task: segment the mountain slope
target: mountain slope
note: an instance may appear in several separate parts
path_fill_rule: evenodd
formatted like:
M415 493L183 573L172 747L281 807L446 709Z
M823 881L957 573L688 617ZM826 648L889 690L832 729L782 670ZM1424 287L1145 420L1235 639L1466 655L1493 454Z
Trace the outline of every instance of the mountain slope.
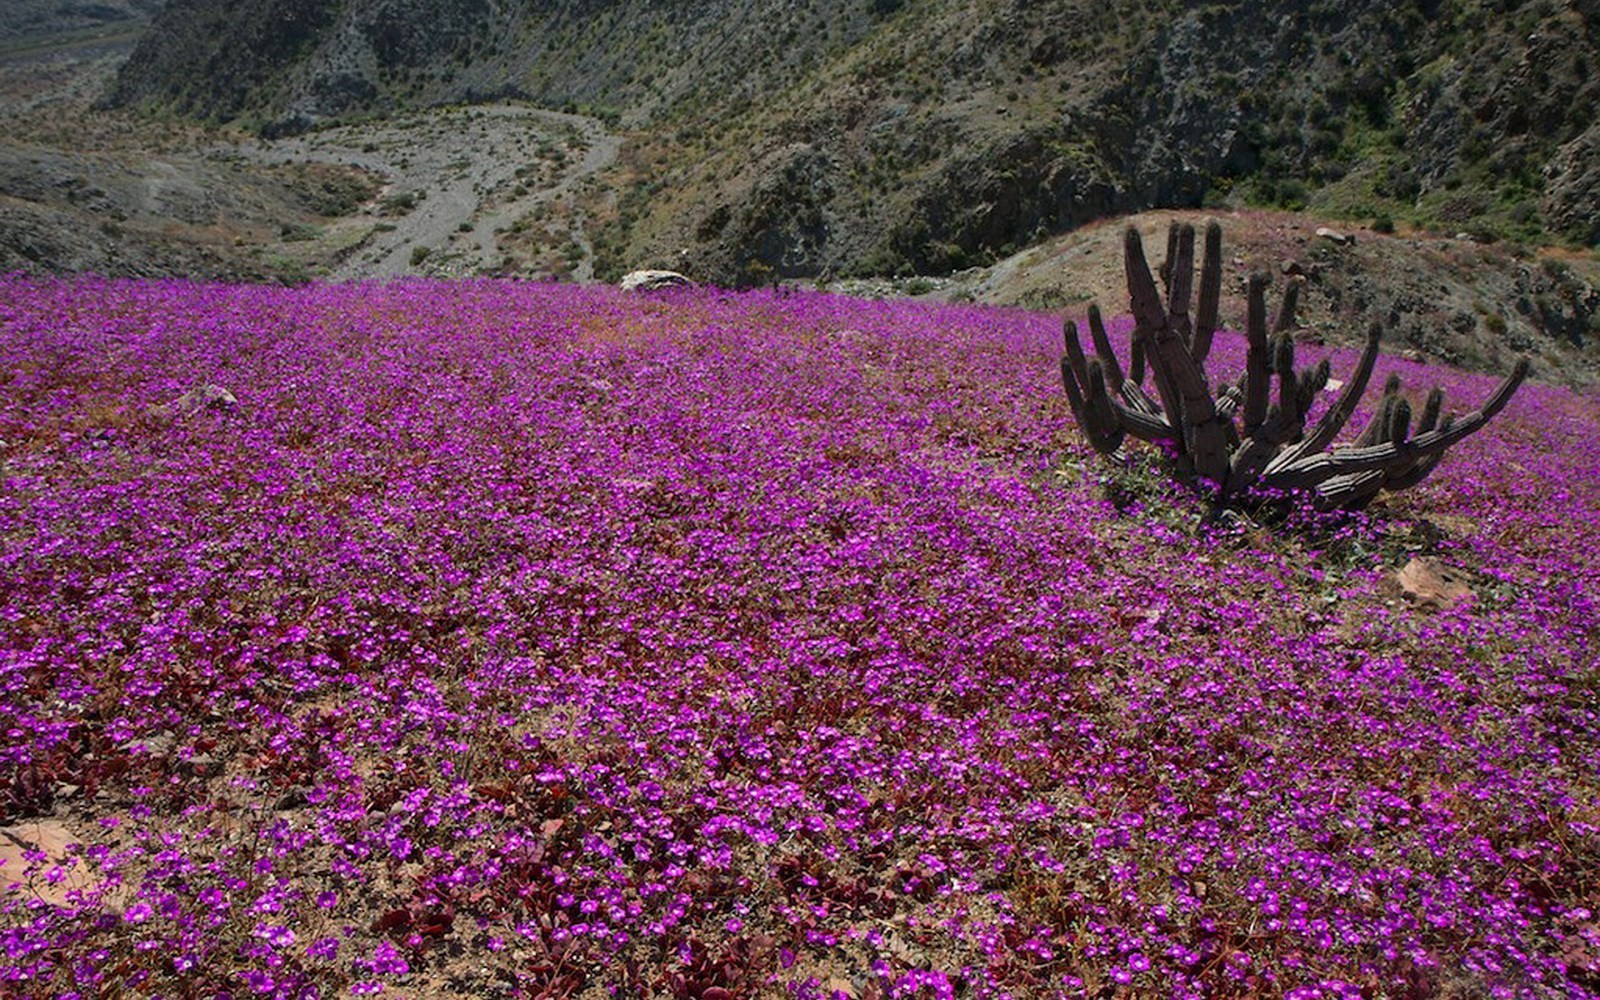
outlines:
M944 271L987 259L1107 213L1228 201L1314 207L1358 219L1390 216L1494 239L1600 241L1594 162L1600 3L1275 0L1266 4L991 0L722 0L714 3L572 0L523 5L474 0L268 0L242 9L213 0L174 0L121 74L115 99L287 131L334 116L508 96L602 112L634 130L630 153L591 213L607 222L598 244L603 274L645 262L682 264L723 282L847 272Z

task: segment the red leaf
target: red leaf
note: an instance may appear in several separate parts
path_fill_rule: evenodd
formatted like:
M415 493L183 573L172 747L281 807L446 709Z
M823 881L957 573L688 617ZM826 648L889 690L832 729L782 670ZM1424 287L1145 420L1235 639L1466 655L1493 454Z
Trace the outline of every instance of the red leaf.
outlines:
M412 924L413 917L407 908L397 908L386 913L374 922L373 930L384 932L407 928Z

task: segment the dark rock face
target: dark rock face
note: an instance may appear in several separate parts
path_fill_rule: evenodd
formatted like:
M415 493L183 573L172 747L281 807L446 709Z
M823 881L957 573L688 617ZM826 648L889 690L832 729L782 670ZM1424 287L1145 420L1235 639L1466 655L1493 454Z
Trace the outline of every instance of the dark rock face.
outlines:
M386 0L373 10L370 16L361 20L360 28L380 66L395 68L427 66L445 56L461 53L488 24L492 13L487 0Z
M746 270L759 263L756 275L772 277L793 277L818 273L831 228L828 204L833 194L832 179L836 167L826 153L806 143L783 148L767 159L755 187L732 222L730 243L738 249L738 266Z
M123 104L164 103L201 117L228 118L272 100L285 71L300 62L333 23L339 4L334 0L264 0L240 5L204 0L172 0L120 72L112 101Z
M1463 16L1440 18L1435 60L1414 75L1405 123L1425 189L1479 168L1505 180L1526 180L1537 186L1538 169L1558 147L1577 139L1592 122L1600 87L1589 67L1595 54L1600 22L1555 5L1523 4L1504 19L1474 31L1460 21Z
M1042 131L1015 136L1004 146L954 160L923 188L907 218L892 236L892 244L918 271L937 271L965 266L983 248L1018 247L1038 235L1063 231L1129 207L1134 201L1121 179L1106 170L1092 148L1065 144L1054 133Z
M286 259L273 263L250 253L243 245L265 225L319 221L348 214L377 191L377 181L360 171L316 166L250 167L183 150L160 155L87 153L0 142L0 275L14 270L34 274L91 272L115 277L193 276L257 281L291 277L300 270Z
M1563 145L1544 169L1545 188L1542 208L1546 222L1555 231L1571 239L1592 246L1600 246L1600 123L1588 128L1581 136Z
M0 205L0 274L16 272L30 274L93 273L113 277L163 277L180 274L204 278L252 281L266 280L269 275L206 247L148 238L113 230L84 227L82 214L24 202Z
M122 104L159 103L218 120L248 116L288 126L352 112L385 111L505 96L526 97L554 107L573 102L601 104L619 109L697 91L724 99L759 89L749 65L771 61L775 41L764 28L776 0L738 6L727 0L698 4L644 0L558 0L537 4L504 4L481 0L265 0L240 7L217 0L176 0L122 70L112 101ZM870 24L866 0L817 0L816 17L857 36Z

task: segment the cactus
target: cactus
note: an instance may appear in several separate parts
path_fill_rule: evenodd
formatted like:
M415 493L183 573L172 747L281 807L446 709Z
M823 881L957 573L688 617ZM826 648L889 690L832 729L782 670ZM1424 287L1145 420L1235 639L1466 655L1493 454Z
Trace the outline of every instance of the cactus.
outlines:
M1359 510L1384 490L1406 489L1422 481L1439 463L1446 449L1485 426L1509 401L1530 370L1524 357L1481 408L1460 418L1443 414L1443 392L1434 388L1413 428L1412 404L1400 393L1400 379L1391 376L1372 420L1348 445L1334 446L1371 379L1382 333L1376 324L1369 330L1358 366L1336 400L1309 429L1305 424L1315 398L1327 385L1331 373L1328 363L1296 370L1292 330L1300 283L1292 281L1270 326L1266 303L1267 275L1253 274L1247 283L1247 361L1243 384L1212 391L1203 368L1217 327L1222 273L1221 227L1213 220L1206 226L1195 315L1188 313L1194 290L1194 228L1174 223L1167 236L1168 257L1159 270L1167 292L1165 304L1149 267L1138 232L1130 227L1125 234L1124 265L1134 321L1129 370L1125 373L1113 351L1098 307L1091 306L1087 318L1097 357L1085 357L1075 322L1066 321L1061 374L1071 410L1094 448L1107 455L1117 452L1129 436L1149 442L1168 441L1174 452L1173 472L1226 505L1250 506L1307 493L1319 509ZM1156 395L1143 388L1147 366Z

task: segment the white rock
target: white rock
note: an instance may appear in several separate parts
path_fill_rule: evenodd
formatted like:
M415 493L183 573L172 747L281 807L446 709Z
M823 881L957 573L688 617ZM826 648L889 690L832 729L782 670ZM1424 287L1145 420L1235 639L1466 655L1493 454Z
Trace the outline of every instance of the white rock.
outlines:
M681 273L668 270L638 270L626 274L621 280L619 286L621 290L630 292L637 291L653 291L667 288L692 287L693 281Z

